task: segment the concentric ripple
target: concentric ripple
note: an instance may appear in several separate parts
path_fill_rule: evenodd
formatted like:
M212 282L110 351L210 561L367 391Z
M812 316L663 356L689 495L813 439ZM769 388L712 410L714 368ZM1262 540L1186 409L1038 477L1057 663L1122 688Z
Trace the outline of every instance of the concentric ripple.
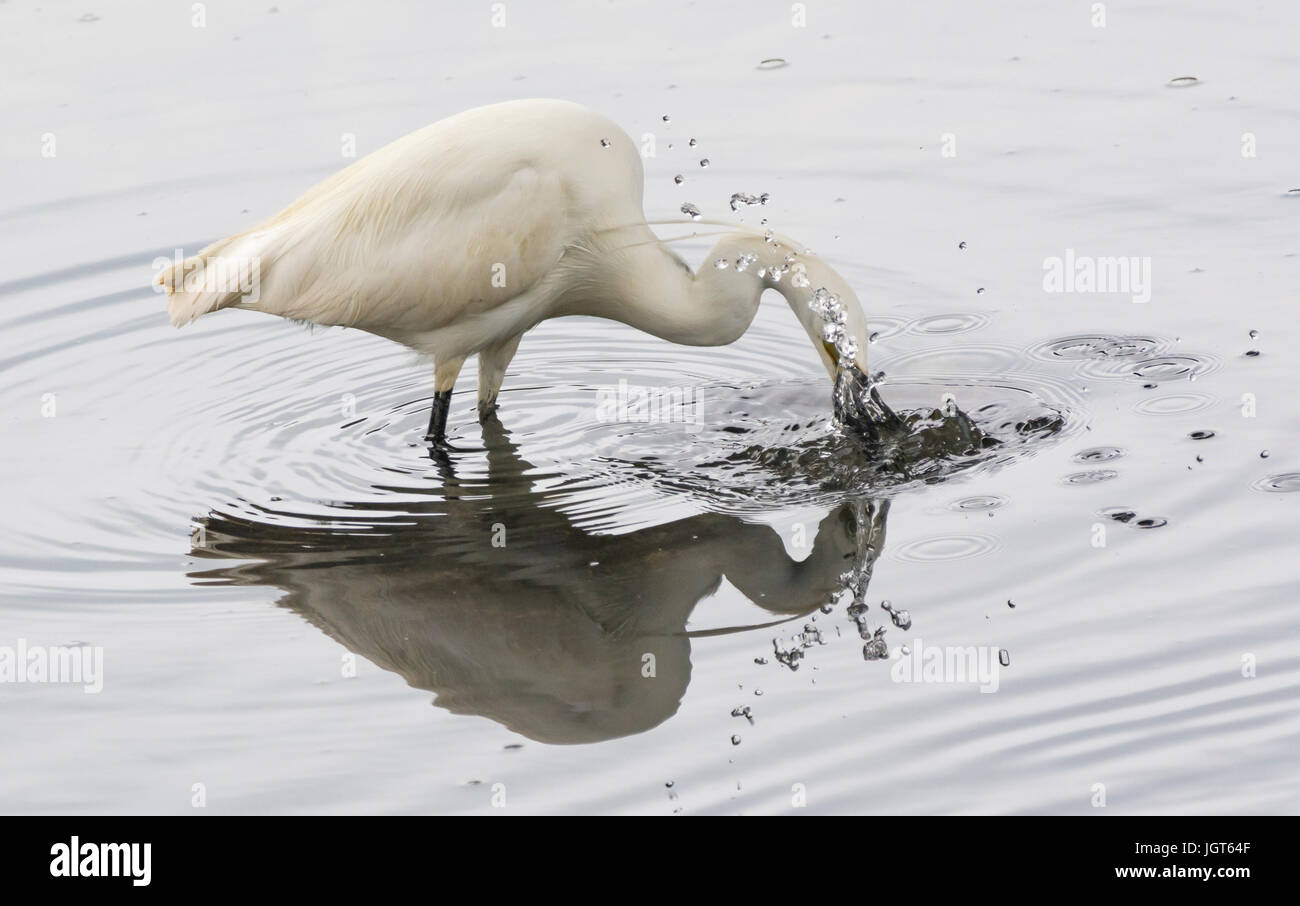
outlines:
M847 496L887 497L967 473L1000 469L1082 428L1085 412L1077 387L1047 371L1027 371L1015 348L952 345L874 361L890 375L880 390L910 426L886 455L870 457L832 422L830 384L808 344L792 341L787 307L767 304L741 342L719 349L682 348L595 318L545 323L526 337L504 383L498 421L488 429L478 424L472 373L468 368L452 401L448 454L432 459L422 441L433 386L429 366L390 342L351 330L307 330L238 312L222 312L178 334L170 327L155 295L125 290L67 310L86 320L70 330L59 312L26 324L27 351L5 371L5 385L38 395L47 375L77 365L76 409L111 425L113 492L94 513L79 502L75 521L88 545L70 549L58 501L35 487L32 502L13 505L34 515L9 549L54 563L91 554L104 564L190 550L191 534L212 511L247 523L360 535L390 531L394 521L440 515L448 500L481 497L496 508L539 495L584 530L622 532L703 511L754 513L842 501ZM624 387L681 392L696 406L685 420L629 421L602 412L602 402ZM986 324L986 315L922 318L919 322L873 318L872 330L951 334ZM97 423L59 418L45 424L46 456L77 457L75 439ZM103 278L129 284L139 276L123 258ZM945 414L950 395L964 416ZM600 369L593 369L591 349L601 349ZM91 340L79 345L66 339L84 332ZM68 474L97 478L69 463ZM57 292L57 281L31 291Z
M909 562L928 563L963 560L988 554L998 549L1001 544L991 536L980 534L947 534L918 540L902 544L892 552L891 556L896 559Z
M1073 457L1075 462L1084 463L1096 463L1112 461L1123 457L1127 452L1121 448L1112 446L1099 446L1086 449L1079 452Z
M920 318L910 323L907 329L913 333L931 335L949 335L963 333L986 327L990 320L988 315L977 313L953 313Z
M1178 380L1192 380L1218 370L1221 363L1216 357L1205 355L1180 354L1157 356L1134 363L1131 367L1125 370L1123 375L1147 382L1166 382Z
M1300 472L1290 472L1267 476L1252 483L1250 488L1269 493L1295 493L1300 492Z
M1170 353L1171 340L1146 336L1096 334L1092 335L1074 335L1050 340L1030 346L1025 352L1040 360L1070 363L1079 376L1106 380L1127 379L1154 384L1182 380L1193 380L1216 371L1221 367L1221 360L1214 355L1194 353Z
M995 510L1005 506L1007 502L1006 498L995 495L978 495L955 500L948 504L949 509L960 512L983 512Z
M1132 408L1139 413L1158 416L1187 414L1207 410L1219 401L1211 395L1195 393L1179 393L1143 399Z
M909 323L906 319L888 316L868 316L867 321L868 335L878 340L891 337L900 334L907 328Z
M1062 479L1063 483L1071 485L1089 485L1112 480L1118 477L1120 472L1110 469L1099 469L1068 474Z
M1090 335L1075 335L1051 340L1032 346L1027 350L1031 355L1046 360L1059 360L1077 362L1138 357L1149 357L1163 350L1168 342L1154 337Z

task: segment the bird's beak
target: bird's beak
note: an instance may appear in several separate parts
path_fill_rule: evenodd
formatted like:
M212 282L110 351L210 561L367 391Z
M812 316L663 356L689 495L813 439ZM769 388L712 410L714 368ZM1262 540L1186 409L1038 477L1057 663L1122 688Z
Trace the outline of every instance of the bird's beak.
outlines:
M836 380L842 358L865 373L868 334L865 316L858 298L849 284L826 261L787 237L769 237L753 247L753 252L764 264L768 274L764 279L765 288L774 289L782 294L812 341L832 381ZM827 321L811 304L819 289L834 296L843 318L842 325L843 333L856 347L851 356L843 357L835 344L835 339L826 334ZM773 265L777 266L777 278L769 276ZM755 242L747 236L744 241Z
M836 379L842 354L825 334L826 321L809 307L813 290L824 284L813 283L811 288L791 290L785 293L788 302L812 341L825 368L832 381ZM861 371L866 372L868 335L865 316L855 294L842 281L836 280L837 287L824 286L837 296L845 318L843 326L844 335L852 339L857 348L850 359Z

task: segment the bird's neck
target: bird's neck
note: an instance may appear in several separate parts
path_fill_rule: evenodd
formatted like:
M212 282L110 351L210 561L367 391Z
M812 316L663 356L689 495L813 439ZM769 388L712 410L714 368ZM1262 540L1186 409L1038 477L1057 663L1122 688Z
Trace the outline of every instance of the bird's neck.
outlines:
M728 234L714 246L696 273L645 228L644 233L628 234L613 241L605 251L602 269L607 276L604 285L584 307L587 313L612 318L664 339L684 345L715 346L733 342L743 334L753 320L763 291L770 287L783 291L793 289L787 281L784 286L767 278L770 268L781 265L789 250L766 241L762 236L744 233Z
M613 241L601 253L600 278L589 286L587 297L572 312L611 318L675 343L702 346L726 345L738 339L751 325L764 289L775 289L783 295L811 339L829 373L834 376L836 353L822 338L822 320L807 306L815 290L823 287L840 297L848 317L847 329L859 342L858 362L865 368L866 324L855 295L846 282L819 258L788 238L738 232L724 236L711 250L696 273L644 228L643 233L629 233Z

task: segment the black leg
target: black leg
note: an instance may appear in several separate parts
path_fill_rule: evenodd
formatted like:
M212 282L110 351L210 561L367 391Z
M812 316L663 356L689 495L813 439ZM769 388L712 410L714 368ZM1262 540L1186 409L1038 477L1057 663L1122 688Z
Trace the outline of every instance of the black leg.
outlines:
M424 439L439 444L444 441L447 420L452 392L450 389L443 391L436 391L433 400L428 430Z

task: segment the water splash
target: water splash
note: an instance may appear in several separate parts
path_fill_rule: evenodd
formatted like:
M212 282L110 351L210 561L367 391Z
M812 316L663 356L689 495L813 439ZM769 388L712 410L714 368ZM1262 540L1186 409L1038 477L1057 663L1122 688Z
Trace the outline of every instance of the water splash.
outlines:
M758 195L754 195L746 193L733 193L730 197L729 205L732 211L736 212L742 207L761 205L765 205L770 197L768 193L762 193Z

